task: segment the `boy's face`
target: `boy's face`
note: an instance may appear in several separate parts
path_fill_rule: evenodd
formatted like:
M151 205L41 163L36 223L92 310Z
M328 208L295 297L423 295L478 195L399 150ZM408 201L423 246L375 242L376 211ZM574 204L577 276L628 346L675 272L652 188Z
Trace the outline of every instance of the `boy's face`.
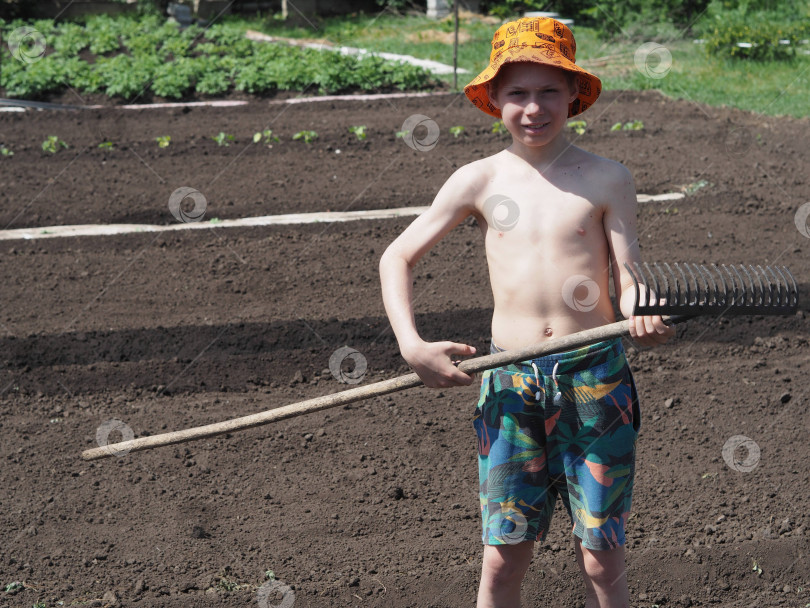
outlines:
M562 129L567 122L569 105L578 96L574 79L566 76L566 72L559 68L532 63L523 62L519 63L508 63L501 68L495 85L491 87L489 92L492 103L501 110L504 124L516 140L531 146L540 146L551 142Z

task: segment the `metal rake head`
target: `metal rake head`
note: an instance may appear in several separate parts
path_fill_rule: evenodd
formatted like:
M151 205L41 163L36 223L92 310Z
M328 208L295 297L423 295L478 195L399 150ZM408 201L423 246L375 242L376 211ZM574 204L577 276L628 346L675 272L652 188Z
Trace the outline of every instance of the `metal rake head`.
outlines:
M740 315L784 315L796 313L798 305L798 289L794 277L786 267L731 265L711 266L683 263L643 265L634 262L634 269L624 263L634 282L635 300L634 315L691 315L717 314Z

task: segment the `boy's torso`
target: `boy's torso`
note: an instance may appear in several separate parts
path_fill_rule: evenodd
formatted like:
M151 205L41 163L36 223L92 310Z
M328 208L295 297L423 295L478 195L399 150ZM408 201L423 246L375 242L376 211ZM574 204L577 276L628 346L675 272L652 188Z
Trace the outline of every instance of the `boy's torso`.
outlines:
M619 165L572 146L541 173L520 157L505 151L475 163L486 179L476 200L477 218L483 232L494 300L492 331L494 342L504 349L516 348L613 322L614 314L609 295L610 250L603 223L604 214L612 202L608 174Z

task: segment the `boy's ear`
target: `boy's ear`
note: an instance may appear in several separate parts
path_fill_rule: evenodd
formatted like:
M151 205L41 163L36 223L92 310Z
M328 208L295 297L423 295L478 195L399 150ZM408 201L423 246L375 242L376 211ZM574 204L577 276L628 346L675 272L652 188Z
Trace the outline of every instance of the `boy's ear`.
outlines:
M500 110L502 109L496 98L497 94L497 88L493 81L490 81L485 84L488 97L493 106Z
M569 99L569 103L573 103L574 100L578 98L579 92L579 88L578 84L579 80L578 76L574 73L573 77L569 77L569 89L571 93Z

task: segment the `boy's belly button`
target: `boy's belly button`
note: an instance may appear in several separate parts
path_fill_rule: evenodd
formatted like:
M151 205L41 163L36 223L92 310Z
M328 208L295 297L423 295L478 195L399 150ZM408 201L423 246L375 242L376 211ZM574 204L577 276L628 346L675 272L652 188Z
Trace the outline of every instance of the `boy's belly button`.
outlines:
M584 228L580 227L578 228L577 229L577 234L581 235L579 236L584 236L586 232Z
M547 327L544 332L545 336L547 337L551 337L553 333L553 331L551 327Z

